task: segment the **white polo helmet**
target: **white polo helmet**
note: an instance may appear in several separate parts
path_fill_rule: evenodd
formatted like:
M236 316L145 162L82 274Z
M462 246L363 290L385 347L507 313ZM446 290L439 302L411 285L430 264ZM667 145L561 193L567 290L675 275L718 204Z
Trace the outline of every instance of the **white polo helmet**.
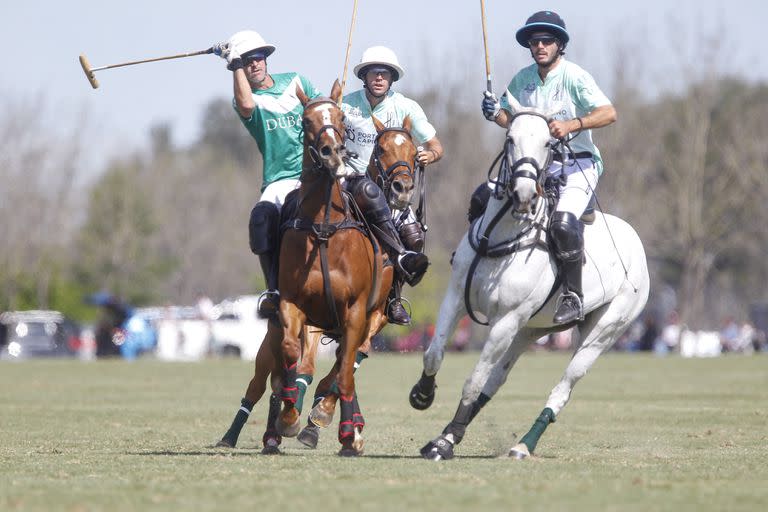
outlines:
M393 83L403 77L404 73L403 69L400 67L398 59L396 55L390 48L382 46L373 46L365 50L362 55L360 63L355 66L353 71L357 77L364 80L365 71L368 66L375 65L385 66L391 68L393 72Z
M248 30L235 33L229 40L230 48L232 48L242 57L247 56L246 54L256 51L262 52L266 57L272 54L275 50L275 46L271 44L266 43L260 34L254 31Z

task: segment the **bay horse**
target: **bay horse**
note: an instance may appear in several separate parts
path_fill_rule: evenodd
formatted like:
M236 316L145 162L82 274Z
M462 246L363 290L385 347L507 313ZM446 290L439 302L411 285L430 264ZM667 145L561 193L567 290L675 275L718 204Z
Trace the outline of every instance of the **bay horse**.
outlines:
M409 117L405 117L402 128L387 128L374 116L373 121L378 133L368 169L369 176L387 193L389 205L396 210L408 208L414 191L417 148L411 136L411 122ZM272 375L272 389L266 430L262 438L264 454L278 454L281 437L274 429L274 422L279 412L280 400L278 394L282 369L275 361L281 361L282 330L277 322L270 321L267 333L256 357L254 374L250 381L240 407L231 426L216 446L234 448L252 408L262 397L267 388L267 379ZM323 332L305 325L303 336L303 350L297 373L308 380L315 374L315 362L317 349ZM337 368L335 367L318 383L315 394L316 403L333 389ZM309 425L298 434L298 439L308 447L315 448L318 442L319 434L317 426ZM334 412L330 404L326 404L325 408L319 409L314 418L324 427L329 424ZM367 339L360 348L360 353L369 353L371 338L384 326L377 323L372 325ZM298 410L303 400L304 387L299 389Z
M333 86L330 98L317 98L310 100L299 90L298 96L303 106L304 151L296 216L292 228L285 231L281 240L279 282L281 296L279 315L283 330L281 361L283 365L281 399L284 405L275 423L277 432L284 437L295 437L299 431L299 412L295 405L298 395L296 380L298 364L302 350L300 335L307 324L339 340L340 345L335 366L338 393L330 393L313 409L311 417L317 425L327 425L338 400L342 400L338 436L341 456L356 456L362 454L364 421L356 395L353 371L356 353L373 332L377 332L387 323L384 308L393 277L392 266L385 267L382 250L354 215L340 180L346 175L343 114L338 105L341 97L341 89L337 81Z
M548 127L549 115L523 107L507 92L514 114L507 131L494 191L484 214L472 224L460 243L452 260L452 276L440 308L435 333L423 357L423 373L409 395L411 406L420 410L429 408L435 396L435 379L444 356L444 347L461 317L468 313L474 318L474 308L486 316L490 331L474 370L465 382L457 411L443 432L420 450L422 457L432 460L450 459L471 421L498 390L519 357L533 341L545 335L577 326L580 333L580 342L559 383L555 386L534 425L509 452L510 457L523 458L531 455L548 424L554 421L568 401L575 384L642 311L649 293L649 276L642 242L629 224L614 216L599 213L595 222L584 229L585 259L583 271L584 319L569 325L553 326L554 298L560 285L557 267L546 236L550 212L543 196L547 168L553 157L553 145Z

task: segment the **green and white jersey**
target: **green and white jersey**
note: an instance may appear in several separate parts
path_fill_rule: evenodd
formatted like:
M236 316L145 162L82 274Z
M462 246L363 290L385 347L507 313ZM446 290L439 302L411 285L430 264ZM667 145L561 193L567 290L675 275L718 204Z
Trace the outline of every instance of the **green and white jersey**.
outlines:
M296 93L296 88L300 87L310 99L322 95L305 77L292 72L270 75L275 83L268 89L251 91L256 105L250 118L239 117L251 135L256 141L263 160L263 180L262 191L272 182L290 178L297 178L301 175L303 151L302 126L303 107ZM237 112L237 106L233 98L233 106Z
M388 128L402 127L404 119L409 116L412 124L411 132L414 140L419 146L436 136L436 130L428 121L421 107L414 101L396 92L390 90L382 101L372 111L364 89L360 89L343 98L342 109L345 114L346 140L346 150L356 153L357 157L350 159L349 164L357 173L364 174L367 169L374 147L377 132L372 119L372 114Z
M561 61L547 76L544 82L539 77L537 64L524 68L512 79L507 88L508 94L512 94L522 106L534 108L559 120L567 120L584 116L598 107L612 104L606 95L600 90L592 76L579 66L561 57ZM600 175L604 169L599 151L593 142L591 130L584 130L569 143L574 152L591 152L594 156L596 169ZM500 101L502 108L511 109L505 94Z

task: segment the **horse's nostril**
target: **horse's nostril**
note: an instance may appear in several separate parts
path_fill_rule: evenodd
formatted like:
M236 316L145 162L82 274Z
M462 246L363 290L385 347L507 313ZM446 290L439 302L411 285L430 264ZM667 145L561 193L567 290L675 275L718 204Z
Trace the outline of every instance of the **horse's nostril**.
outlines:
M321 152L322 156L327 157L331 155L332 149L331 150L330 146L323 146L320 151L320 154Z
M399 181L396 181L392 183L392 189L398 194L403 192L404 191L404 187L403 186Z

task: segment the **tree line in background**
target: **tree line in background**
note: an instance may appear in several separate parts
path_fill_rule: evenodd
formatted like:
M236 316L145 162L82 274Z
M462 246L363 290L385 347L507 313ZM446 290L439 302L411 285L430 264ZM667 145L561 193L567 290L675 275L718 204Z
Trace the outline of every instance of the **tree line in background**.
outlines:
M212 100L204 111L199 141L185 148L173 147L171 127L160 125L150 130L151 150L123 156L107 165L94 182L84 184L79 180L77 162L81 142L78 130L63 137L50 134L27 105L6 104L0 123L0 205L3 248L0 252L0 309L55 308L83 320L95 314L81 301L85 294L106 289L137 305L191 304L203 293L217 300L233 295L257 293L263 286L258 260L248 251L247 228L249 212L259 197L261 165L256 145L238 121L228 98ZM745 316L749 304L768 300L764 285L768 278L764 260L767 248L768 147L762 138L768 131L768 86L720 77L699 80L681 93L645 100L619 76L612 95L620 122L594 134L607 166L598 191L601 209L629 220L644 240L652 277L652 306L676 307L684 321L693 327L712 328L725 315ZM485 178L490 164L503 145L504 132L482 119L478 105L462 100L457 87L429 88L415 96L437 128L447 156L428 170L428 224L427 251L434 264L419 287L407 290L417 319L434 321L447 279L451 254L467 227L466 211L470 194Z

